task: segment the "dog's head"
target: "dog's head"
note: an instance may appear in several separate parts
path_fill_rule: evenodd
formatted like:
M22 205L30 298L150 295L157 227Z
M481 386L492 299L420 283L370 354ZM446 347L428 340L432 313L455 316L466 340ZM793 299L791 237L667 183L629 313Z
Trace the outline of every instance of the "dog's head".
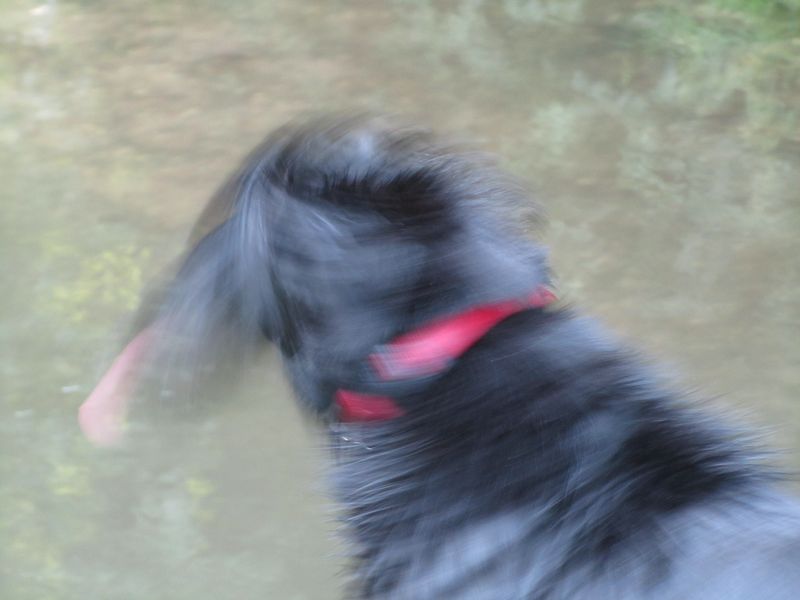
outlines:
M227 346L221 341L250 342L266 338L279 346L301 396L314 410L325 411L330 401L321 382L347 377L348 367L365 356L371 348L434 317L479 303L523 295L547 280L542 252L523 236L513 217L532 205L517 184L491 166L484 156L439 142L427 130L401 125L384 118L353 117L341 119L324 118L280 129L258 146L212 199L193 244L161 302L154 321L161 332L158 337L173 355L190 355L200 348L211 351Z

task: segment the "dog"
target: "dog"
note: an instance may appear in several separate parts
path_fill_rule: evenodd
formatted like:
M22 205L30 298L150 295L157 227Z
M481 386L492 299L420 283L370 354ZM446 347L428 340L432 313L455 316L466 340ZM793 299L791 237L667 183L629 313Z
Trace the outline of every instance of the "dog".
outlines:
M127 399L144 363L203 364L234 349L269 342L277 346L301 404L326 430L332 449L332 481L352 555L352 597L367 599L711 600L800 598L800 505L781 489L781 479L740 432L711 411L699 408L595 321L555 301L545 250L528 239L516 208L532 205L523 188L479 154L439 140L427 130L376 117L321 118L280 128L258 147L213 198L195 242L146 323L79 411L84 432L97 443L116 442Z

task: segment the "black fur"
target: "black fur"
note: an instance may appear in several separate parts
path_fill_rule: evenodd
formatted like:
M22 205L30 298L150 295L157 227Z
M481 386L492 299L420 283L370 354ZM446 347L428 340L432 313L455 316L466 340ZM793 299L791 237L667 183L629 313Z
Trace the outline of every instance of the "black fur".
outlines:
M483 302L518 297L550 281L543 251L512 225L511 210L528 202L518 186L491 167L484 158L443 145L425 131L371 118L353 118L290 126L273 135L251 155L211 202L215 225L189 253L156 318L171 335L161 337L167 351L185 357L200 349L221 351L231 342L249 344L266 337L280 347L288 372L305 407L324 421L334 448L333 480L354 556L353 594L359 598L423 599L665 599L800 598L800 510L776 490L774 478L736 434L712 414L692 407L615 339L591 320L564 308L532 309L511 317L496 327L439 379L398 399L407 416L377 424L341 424L330 418L332 391L339 387L358 388L357 366L375 346L430 320Z

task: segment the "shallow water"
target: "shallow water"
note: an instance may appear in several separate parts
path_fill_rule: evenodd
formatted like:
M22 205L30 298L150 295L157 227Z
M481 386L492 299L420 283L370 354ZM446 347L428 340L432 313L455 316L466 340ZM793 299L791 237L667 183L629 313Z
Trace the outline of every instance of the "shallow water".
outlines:
M206 198L236 161L270 128L305 110L361 108L405 113L499 153L504 165L533 185L550 221L543 234L560 278L561 295L592 312L721 402L751 411L751 421L769 427L775 444L791 449L785 462L800 467L800 94L800 15L754 8L758 3L603 0L340 3L247 0L190 2L32 2L0 1L0 181L3 291L0 307L2 390L0 409L0 595L3 599L258 598L315 599L339 597L340 565L322 492L319 441L301 419L270 355L238 387L218 390L217 400L181 415L152 409L132 424L130 444L116 451L96 451L83 440L75 423L75 411L119 345L142 288L175 255Z

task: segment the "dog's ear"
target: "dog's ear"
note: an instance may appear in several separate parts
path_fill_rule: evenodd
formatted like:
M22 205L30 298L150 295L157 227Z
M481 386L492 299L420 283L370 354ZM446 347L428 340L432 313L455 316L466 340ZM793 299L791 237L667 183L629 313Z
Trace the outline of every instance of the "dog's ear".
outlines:
M390 177L383 177L378 181L367 181L362 184L363 190L343 188L344 193L360 194L369 201L371 206L388 220L418 238L425 238L447 236L459 227L458 199L453 196L451 183L443 171L420 165L394 174Z
M465 177L468 166L458 159L459 153L447 151L427 129L409 126L384 118L357 116L337 119L321 118L302 125L288 126L272 135L264 144L264 173L274 187L301 201L340 209L378 213L393 223L406 227L430 225L434 220L453 215L449 194L455 180Z
M150 308L147 321L156 323L160 332L154 353L156 360L175 361L192 369L192 363L213 362L227 354L251 347L266 339L277 340L281 334L281 319L270 270L269 243L267 221L273 202L271 188L265 181L262 168L263 152L250 155L240 170L227 180L212 199L194 230L192 241L174 276L170 278L157 297L155 309Z

